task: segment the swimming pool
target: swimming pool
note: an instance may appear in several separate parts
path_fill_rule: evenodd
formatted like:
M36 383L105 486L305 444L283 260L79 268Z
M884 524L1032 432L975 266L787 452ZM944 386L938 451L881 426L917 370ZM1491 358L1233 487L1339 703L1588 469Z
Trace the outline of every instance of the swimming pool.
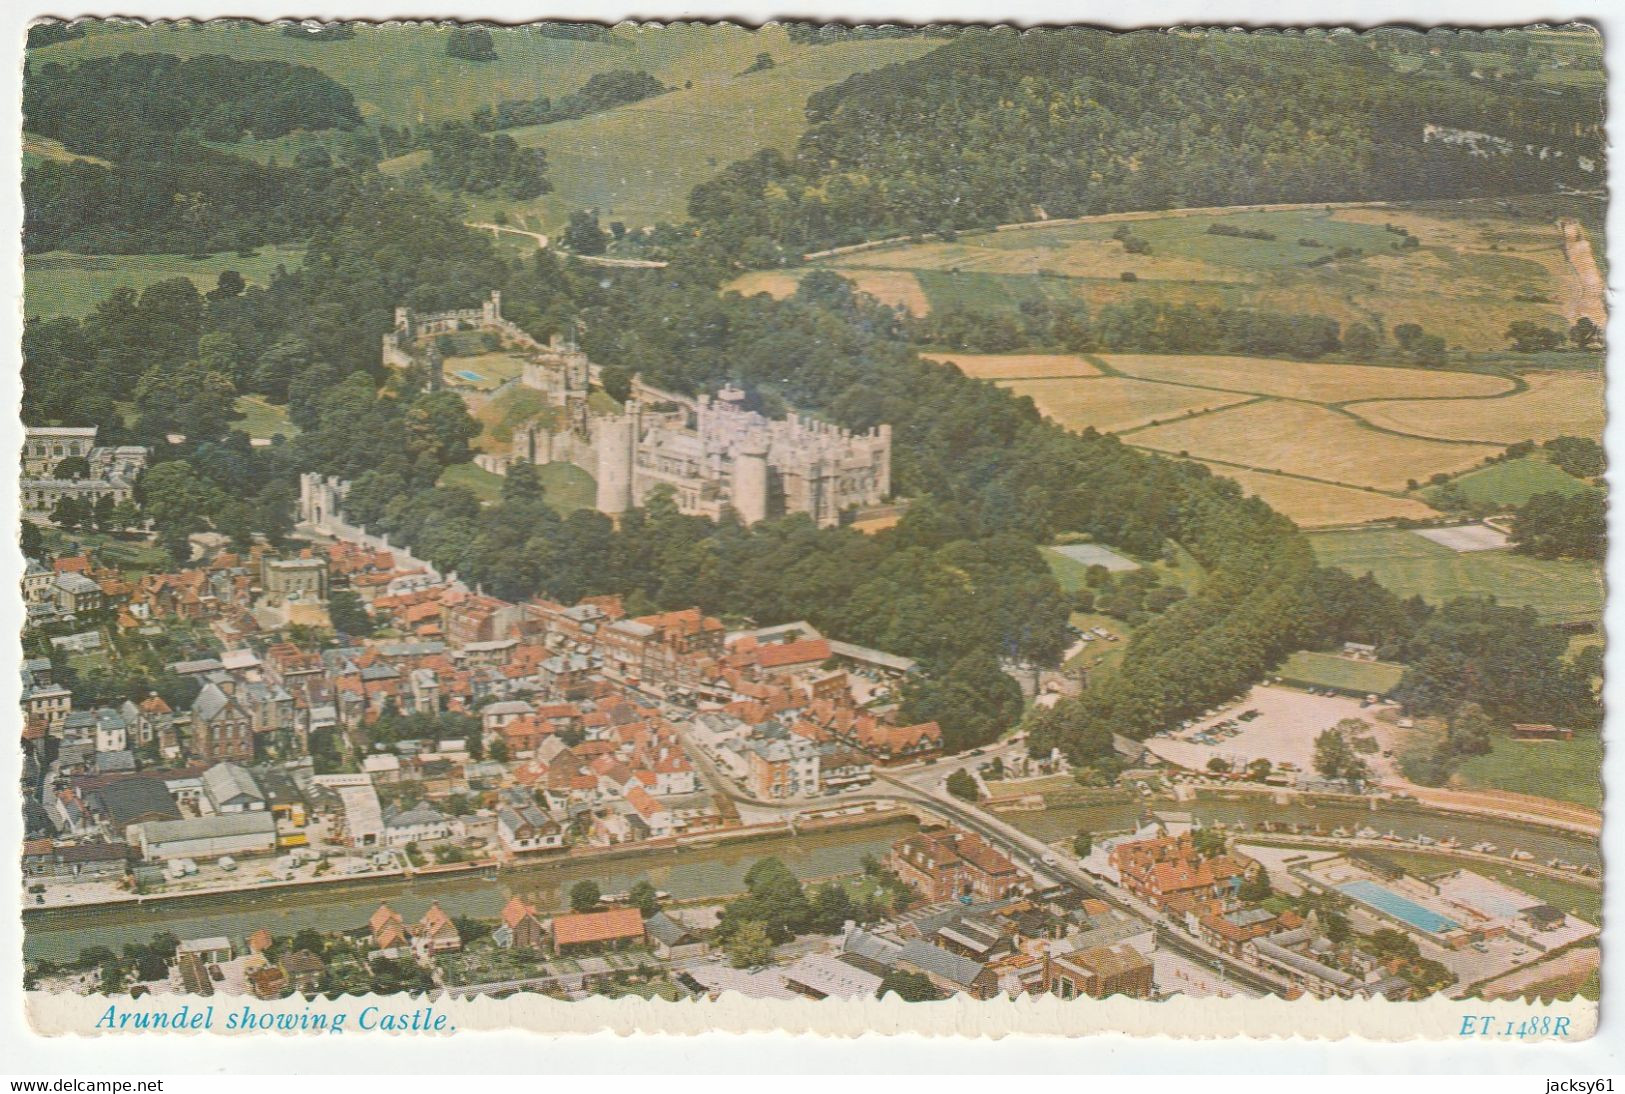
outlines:
M1337 886L1340 892L1361 903L1376 909L1429 934L1437 935L1459 928L1459 924L1408 899L1372 881L1361 880Z
M472 382L481 382L485 378L478 373L465 369L457 371L456 375L465 380Z

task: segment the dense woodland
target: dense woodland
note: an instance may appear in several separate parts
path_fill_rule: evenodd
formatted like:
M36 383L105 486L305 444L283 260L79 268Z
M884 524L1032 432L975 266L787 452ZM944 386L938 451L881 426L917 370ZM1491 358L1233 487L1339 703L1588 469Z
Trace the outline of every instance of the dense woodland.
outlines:
M258 163L209 146L284 135L296 127L314 130L357 127L361 120L351 93L312 68L276 62L247 62L219 56L190 57L128 53L67 67L52 63L31 68L25 81L24 108L26 130L57 140L83 159L43 161L29 167L25 177L24 246L29 253L61 249L93 253L205 253L301 240L334 214L332 188L340 182L326 153L286 166Z
M1131 210L1279 202L1456 197L1548 189L1555 172L1571 183L1596 185L1601 176L1580 170L1581 155L1602 163L1601 99L1576 88L1556 93L1524 83L1488 84L1450 69L1395 73L1385 55L1353 35L1314 36L1203 35L1145 32L1123 35L1080 28L1029 31L970 29L918 59L852 77L809 98L809 126L792 158L765 152L733 165L693 192L688 209L694 222L758 266L777 265L809 251L879 238L938 235L1010 222ZM1521 154L1479 156L1465 145L1423 140L1429 123L1478 131L1564 151L1555 162ZM1447 52L1466 48L1453 36L1427 39Z
M970 32L903 71L910 81L845 84L809 105L817 123L795 162L761 157L694 192L700 234L676 238L665 270L591 269L548 252L511 260L453 204L373 170L366 155L262 169L241 186L287 182L306 199L298 215L240 209L199 179L202 212L168 221L188 138L101 167L56 163L51 170L126 171L126 193L103 189L94 208L49 173L30 177L26 198L35 246L94 233L138 237L147 216L200 247L269 222L309 241L302 266L254 287L227 273L205 294L183 278L109 296L88 318L29 322L24 337L25 422L100 425L109 439L152 444L156 454L138 498L164 544L181 557L189 533L211 526L241 542L288 533L298 473L315 470L352 479L351 516L503 598L621 593L633 611L692 606L764 624L804 618L833 635L918 658L927 670L905 693L905 716L942 722L950 749L983 743L1021 717L1021 696L1000 660L1054 665L1066 645L1068 602L1038 548L1069 532L1151 559L1177 540L1206 571L1184 597L1139 591L1121 610L1146 616L1116 672L1094 676L1080 697L1033 716L1034 747L1060 746L1079 761L1109 763L1112 733L1141 737L1237 693L1293 650L1364 640L1413 665L1401 688L1419 710L1477 704L1493 718L1521 717L1525 701L1576 726L1597 721L1589 683L1531 614L1474 601L1438 608L1398 599L1373 581L1318 566L1293 524L1206 469L1044 423L1030 401L916 356L919 331L830 272L811 273L785 301L718 293L740 266L735 213L761 206L772 223L749 226L790 244L861 235L939 205L949 185L974 219L1005 218L1025 187L1075 181L1044 143L1092 131L1091 152L1078 202L1192 202L1196 167L1256 195L1260 165L1304 188L1426 180L1447 160L1362 136L1342 82L1369 65L1348 45L1280 41L1277 62L1304 77L1302 96L1261 100L1246 52L1205 39L1064 32L1024 37ZM750 527L683 515L662 495L616 525L592 510L558 513L533 475L515 471L496 505L438 480L446 467L466 461L478 427L456 395L424 391L423 376L383 373L377 349L400 304L428 311L473 304L496 287L510 317L541 339L579 322L584 348L614 376L638 371L656 385L694 393L735 381L768 409L789 406L856 430L892 423L896 490L914 501L897 528L870 537L792 517ZM1169 348L1166 332L1191 326L1213 348L1313 355L1338 348L1338 328L1322 318L1136 305L1089 315L1030 317L1110 348ZM233 398L248 392L284 405L302 433L266 449L234 428ZM792 186L763 203L762 187L812 181L824 189L819 233L809 233ZM1133 134L1148 165L1192 164L1192 178L1126 171L1117 158ZM919 136L884 121L919 96L943 110L922 115ZM866 191L840 165L876 156ZM1033 134L1036 152L1018 156L1003 143L1011 133ZM1148 109L1192 95L1175 124ZM896 203L904 173L934 181ZM1232 89L1222 104L1205 80L1220 74ZM997 166L967 172L960 153ZM1154 176L1173 189L1142 193ZM1316 126L1296 112L1321 107Z

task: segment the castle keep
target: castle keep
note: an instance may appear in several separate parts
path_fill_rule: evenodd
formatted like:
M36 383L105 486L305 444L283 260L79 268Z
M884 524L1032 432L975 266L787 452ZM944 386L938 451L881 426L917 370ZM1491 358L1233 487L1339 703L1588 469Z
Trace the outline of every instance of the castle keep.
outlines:
M468 329L495 331L520 346L529 358L518 383L547 395L551 411L514 429L508 454L480 454L477 465L499 475L514 463L571 463L595 477L597 510L613 516L642 505L657 486L669 485L681 512L716 518L729 506L748 524L788 513L805 513L823 528L838 524L843 511L880 504L890 493L891 429L886 424L861 434L794 414L777 421L745 408L743 391L727 386L713 396L688 397L656 389L637 379L621 413L594 417L587 399L600 371L572 341L556 337L544 346L502 316L500 293L494 291L482 307L421 315L407 308L397 309L395 329L383 336L383 364L392 367L424 366L436 388L444 383L443 368L433 336Z

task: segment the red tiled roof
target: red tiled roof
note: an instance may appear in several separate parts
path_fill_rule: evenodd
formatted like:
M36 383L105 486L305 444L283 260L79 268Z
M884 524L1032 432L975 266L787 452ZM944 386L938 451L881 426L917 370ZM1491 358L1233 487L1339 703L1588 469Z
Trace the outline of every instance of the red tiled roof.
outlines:
M644 929L641 913L635 908L620 908L596 912L561 915L554 918L552 928L555 945L559 946L602 942L643 937Z
M823 639L816 639L766 645L757 652L757 663L764 668L771 668L803 663L820 662L829 659L831 653L828 641Z

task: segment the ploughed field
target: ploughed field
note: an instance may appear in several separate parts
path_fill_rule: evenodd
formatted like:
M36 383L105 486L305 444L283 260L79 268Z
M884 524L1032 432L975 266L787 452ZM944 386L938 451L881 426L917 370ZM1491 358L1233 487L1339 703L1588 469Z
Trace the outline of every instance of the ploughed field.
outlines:
M1307 362L1228 355L1199 356L933 353L929 358L1032 399L1040 412L1070 429L1117 433L1129 444L1199 461L1234 480L1307 528L1326 528L1397 519L1423 520L1441 515L1428 502L1432 475L1457 476L1470 498L1490 497L1516 505L1543 489L1571 492L1584 485L1540 459L1482 466L1511 442L1565 435L1600 436L1603 410L1603 375L1587 368L1508 374L1322 361Z

